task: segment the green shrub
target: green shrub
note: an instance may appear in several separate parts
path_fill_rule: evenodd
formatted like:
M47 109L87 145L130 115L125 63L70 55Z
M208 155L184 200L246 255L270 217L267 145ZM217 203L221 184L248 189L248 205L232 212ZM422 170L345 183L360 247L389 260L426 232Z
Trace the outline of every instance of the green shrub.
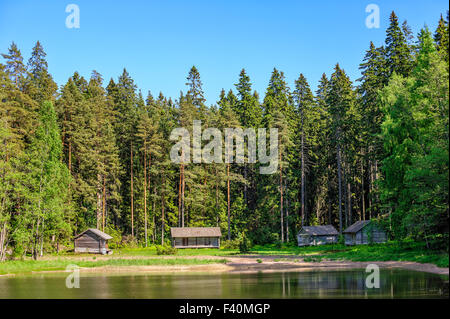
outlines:
M221 245L222 249L239 249L239 238L232 240L225 240L221 242Z
M129 235L127 236L123 236L120 244L120 248L138 248L138 244L136 240L133 236Z
M262 263L262 260L260 259L255 260L258 262L256 263Z
M167 245L163 246L159 245L156 246L156 251L157 255L173 255L177 254L177 249L174 247Z
M338 245L345 245L345 237L342 233L340 236L339 234L338 241Z
M239 239L239 250L241 253L245 253L250 251L251 247L251 242L248 238L245 233L242 233Z
M122 236L120 231L112 227L106 227L105 229L105 233L109 234L112 238L113 237L112 239L108 240L108 248L113 249L121 248Z

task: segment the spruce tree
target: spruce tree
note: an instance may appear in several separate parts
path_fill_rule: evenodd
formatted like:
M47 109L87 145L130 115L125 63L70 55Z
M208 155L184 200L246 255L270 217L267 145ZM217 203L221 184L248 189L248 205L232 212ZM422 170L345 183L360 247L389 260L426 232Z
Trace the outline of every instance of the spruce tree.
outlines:
M407 44L407 40L399 24L398 18L393 10L390 16L390 24L386 32L385 47L386 51L385 51L388 68L387 76L390 77L394 72L401 75L406 76L410 73L413 64L411 55L411 51Z

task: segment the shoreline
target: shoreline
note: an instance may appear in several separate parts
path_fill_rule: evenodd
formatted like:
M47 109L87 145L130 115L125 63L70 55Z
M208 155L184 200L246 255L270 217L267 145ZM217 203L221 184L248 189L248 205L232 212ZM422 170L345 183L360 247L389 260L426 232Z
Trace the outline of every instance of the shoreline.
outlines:
M276 261L277 257L258 256L252 257L225 257L217 258L217 256L202 256L202 258L215 259L228 259L227 263L216 263L192 265L176 265L116 266L80 267L80 271L84 273L119 273L123 272L132 273L139 273L143 272L154 273L199 273L203 272L212 273L228 273L232 274L266 272L264 273L277 272L299 272L314 271L354 269L360 269L365 268L370 264L375 264L384 269L401 269L417 271L449 276L449 268L442 268L432 264L424 264L415 262L401 261L377 261L365 262L338 260L323 260L319 262L307 262L300 258L289 258L283 257L284 261ZM32 271L31 274L59 272L65 272L65 270L45 270L41 271ZM19 273L17 274L8 274L0 275L0 277L19 276L24 274ZM166 256L165 258L175 258Z

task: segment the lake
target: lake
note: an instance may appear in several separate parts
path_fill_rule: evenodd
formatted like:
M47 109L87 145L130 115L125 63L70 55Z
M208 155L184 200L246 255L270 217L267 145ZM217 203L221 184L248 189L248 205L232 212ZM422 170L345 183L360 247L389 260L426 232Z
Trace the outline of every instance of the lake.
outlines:
M367 274L364 269L351 269L351 270L300 272L291 272L234 274L226 273L216 274L194 273L161 274L139 273L81 273L80 282L80 288L67 288L65 284L68 273L45 273L7 277L0 277L0 298L154 298L274 298L448 298L448 276L442 276L423 272L395 269L380 269L380 288L365 288Z

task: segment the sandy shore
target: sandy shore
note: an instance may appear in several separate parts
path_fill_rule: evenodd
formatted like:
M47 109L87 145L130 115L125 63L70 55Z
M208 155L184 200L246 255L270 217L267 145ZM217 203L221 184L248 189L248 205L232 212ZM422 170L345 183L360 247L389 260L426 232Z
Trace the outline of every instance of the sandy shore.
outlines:
M305 271L328 270L335 270L357 268L364 268L370 264L375 264L382 268L395 268L426 272L441 275L449 275L449 268L441 268L431 264L423 264L414 262L398 261L381 261L363 262L341 261L331 261L323 260L319 262L306 262L301 258L290 256L245 256L233 257L211 256L166 256L164 257L146 257L147 258L186 258L227 260L226 264L222 263L198 265L173 265L131 266L113 266L91 267L81 268L81 271L90 273L101 272L147 272L162 273L185 272L232 273L276 272L283 271L296 272ZM140 259L145 257L137 256L130 257L108 256L104 256L104 258L133 259ZM76 260L90 260L90 258L73 258L76 265ZM104 259L100 257L96 260Z

